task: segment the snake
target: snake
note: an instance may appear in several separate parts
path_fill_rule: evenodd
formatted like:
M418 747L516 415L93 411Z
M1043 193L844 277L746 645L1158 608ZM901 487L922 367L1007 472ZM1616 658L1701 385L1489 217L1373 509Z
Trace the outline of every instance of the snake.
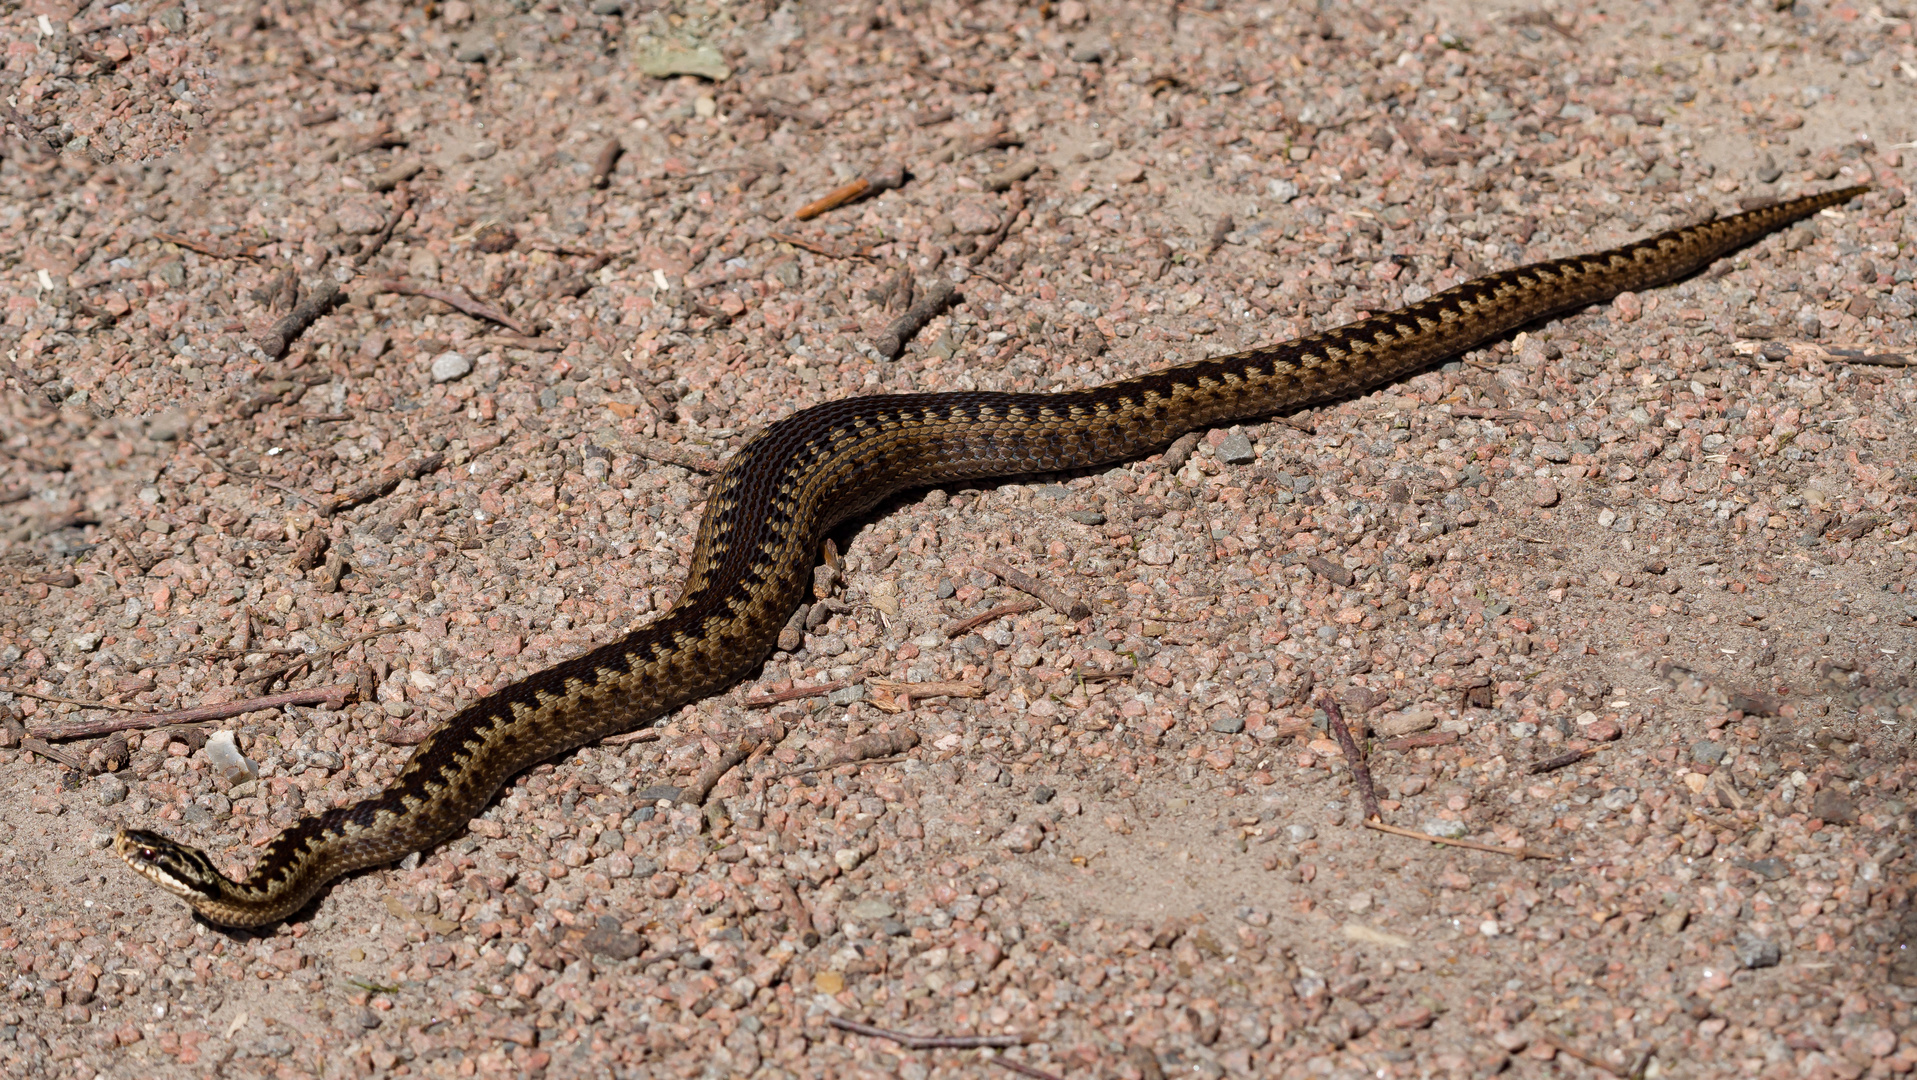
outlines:
M665 612L622 637L483 696L430 732L389 785L372 797L304 817L273 837L243 881L227 877L205 852L148 830L124 829L115 836L116 853L132 868L217 925L252 928L294 916L333 878L431 848L462 830L517 773L563 752L654 723L759 671L812 582L814 558L829 530L902 492L971 480L1087 469L1156 453L1185 433L1263 418L1359 395L1539 321L1687 277L1786 225L1847 202L1869 189L1862 185L1803 196L1681 227L1601 252L1539 262L1474 278L1404 307L1285 342L1171 366L1090 388L1041 393L949 392L866 395L824 403L782 417L745 442L711 482L682 592Z

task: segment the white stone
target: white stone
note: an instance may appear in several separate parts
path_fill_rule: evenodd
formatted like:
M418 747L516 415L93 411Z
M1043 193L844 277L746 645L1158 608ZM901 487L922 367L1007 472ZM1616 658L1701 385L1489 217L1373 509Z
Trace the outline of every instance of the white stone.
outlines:
M445 383L463 378L473 370L473 363L461 353L450 351L435 356L431 363L431 375L434 383Z

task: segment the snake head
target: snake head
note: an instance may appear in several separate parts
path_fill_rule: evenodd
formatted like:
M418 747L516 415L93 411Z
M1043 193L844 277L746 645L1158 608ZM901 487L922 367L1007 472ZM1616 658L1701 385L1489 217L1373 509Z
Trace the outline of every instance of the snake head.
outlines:
M114 842L116 852L133 870L197 907L206 902L217 902L225 899L229 881L202 851L177 843L151 831L129 829L118 832Z

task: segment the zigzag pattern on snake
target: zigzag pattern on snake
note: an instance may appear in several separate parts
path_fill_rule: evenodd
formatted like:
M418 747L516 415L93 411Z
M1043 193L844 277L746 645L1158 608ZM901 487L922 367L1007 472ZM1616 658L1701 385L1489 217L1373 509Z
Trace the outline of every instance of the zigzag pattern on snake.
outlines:
M133 869L174 893L216 924L257 927L297 912L330 879L435 845L465 826L515 773L564 751L649 724L758 670L809 583L814 557L826 530L903 490L966 480L1085 468L1149 454L1188 431L1257 418L1363 393L1543 318L1680 279L1796 220L1848 201L1868 189L1853 187L1808 196L1665 233L1603 252L1534 264L1474 279L1402 309L1288 342L1159 370L1090 389L1047 394L969 392L857 397L808 408L774 423L738 451L712 485L683 593L665 614L617 641L528 677L464 708L419 744L401 774L378 796L305 818L273 839L245 881L226 878L203 852L144 830L120 832L115 849Z

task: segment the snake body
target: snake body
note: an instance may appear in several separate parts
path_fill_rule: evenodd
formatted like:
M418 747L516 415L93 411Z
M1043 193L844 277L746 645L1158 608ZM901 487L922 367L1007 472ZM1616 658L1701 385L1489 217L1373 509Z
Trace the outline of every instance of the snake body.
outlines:
M826 531L902 490L983 478L1084 468L1149 454L1184 433L1348 397L1395 380L1534 321L1679 279L1796 220L1845 202L1867 189L1849 186L1670 231L1605 252L1543 262L1476 278L1401 309L1281 344L1174 366L1090 389L1046 394L965 392L857 397L807 408L772 424L738 451L711 486L684 591L665 614L622 638L499 690L460 711L420 744L399 776L377 796L300 820L272 840L245 881L225 877L204 853L148 831L126 830L116 837L116 851L134 870L173 892L214 923L249 927L281 920L302 908L327 881L352 870L394 861L457 833L517 772L572 748L645 725L729 686L760 667L808 586L814 557Z

